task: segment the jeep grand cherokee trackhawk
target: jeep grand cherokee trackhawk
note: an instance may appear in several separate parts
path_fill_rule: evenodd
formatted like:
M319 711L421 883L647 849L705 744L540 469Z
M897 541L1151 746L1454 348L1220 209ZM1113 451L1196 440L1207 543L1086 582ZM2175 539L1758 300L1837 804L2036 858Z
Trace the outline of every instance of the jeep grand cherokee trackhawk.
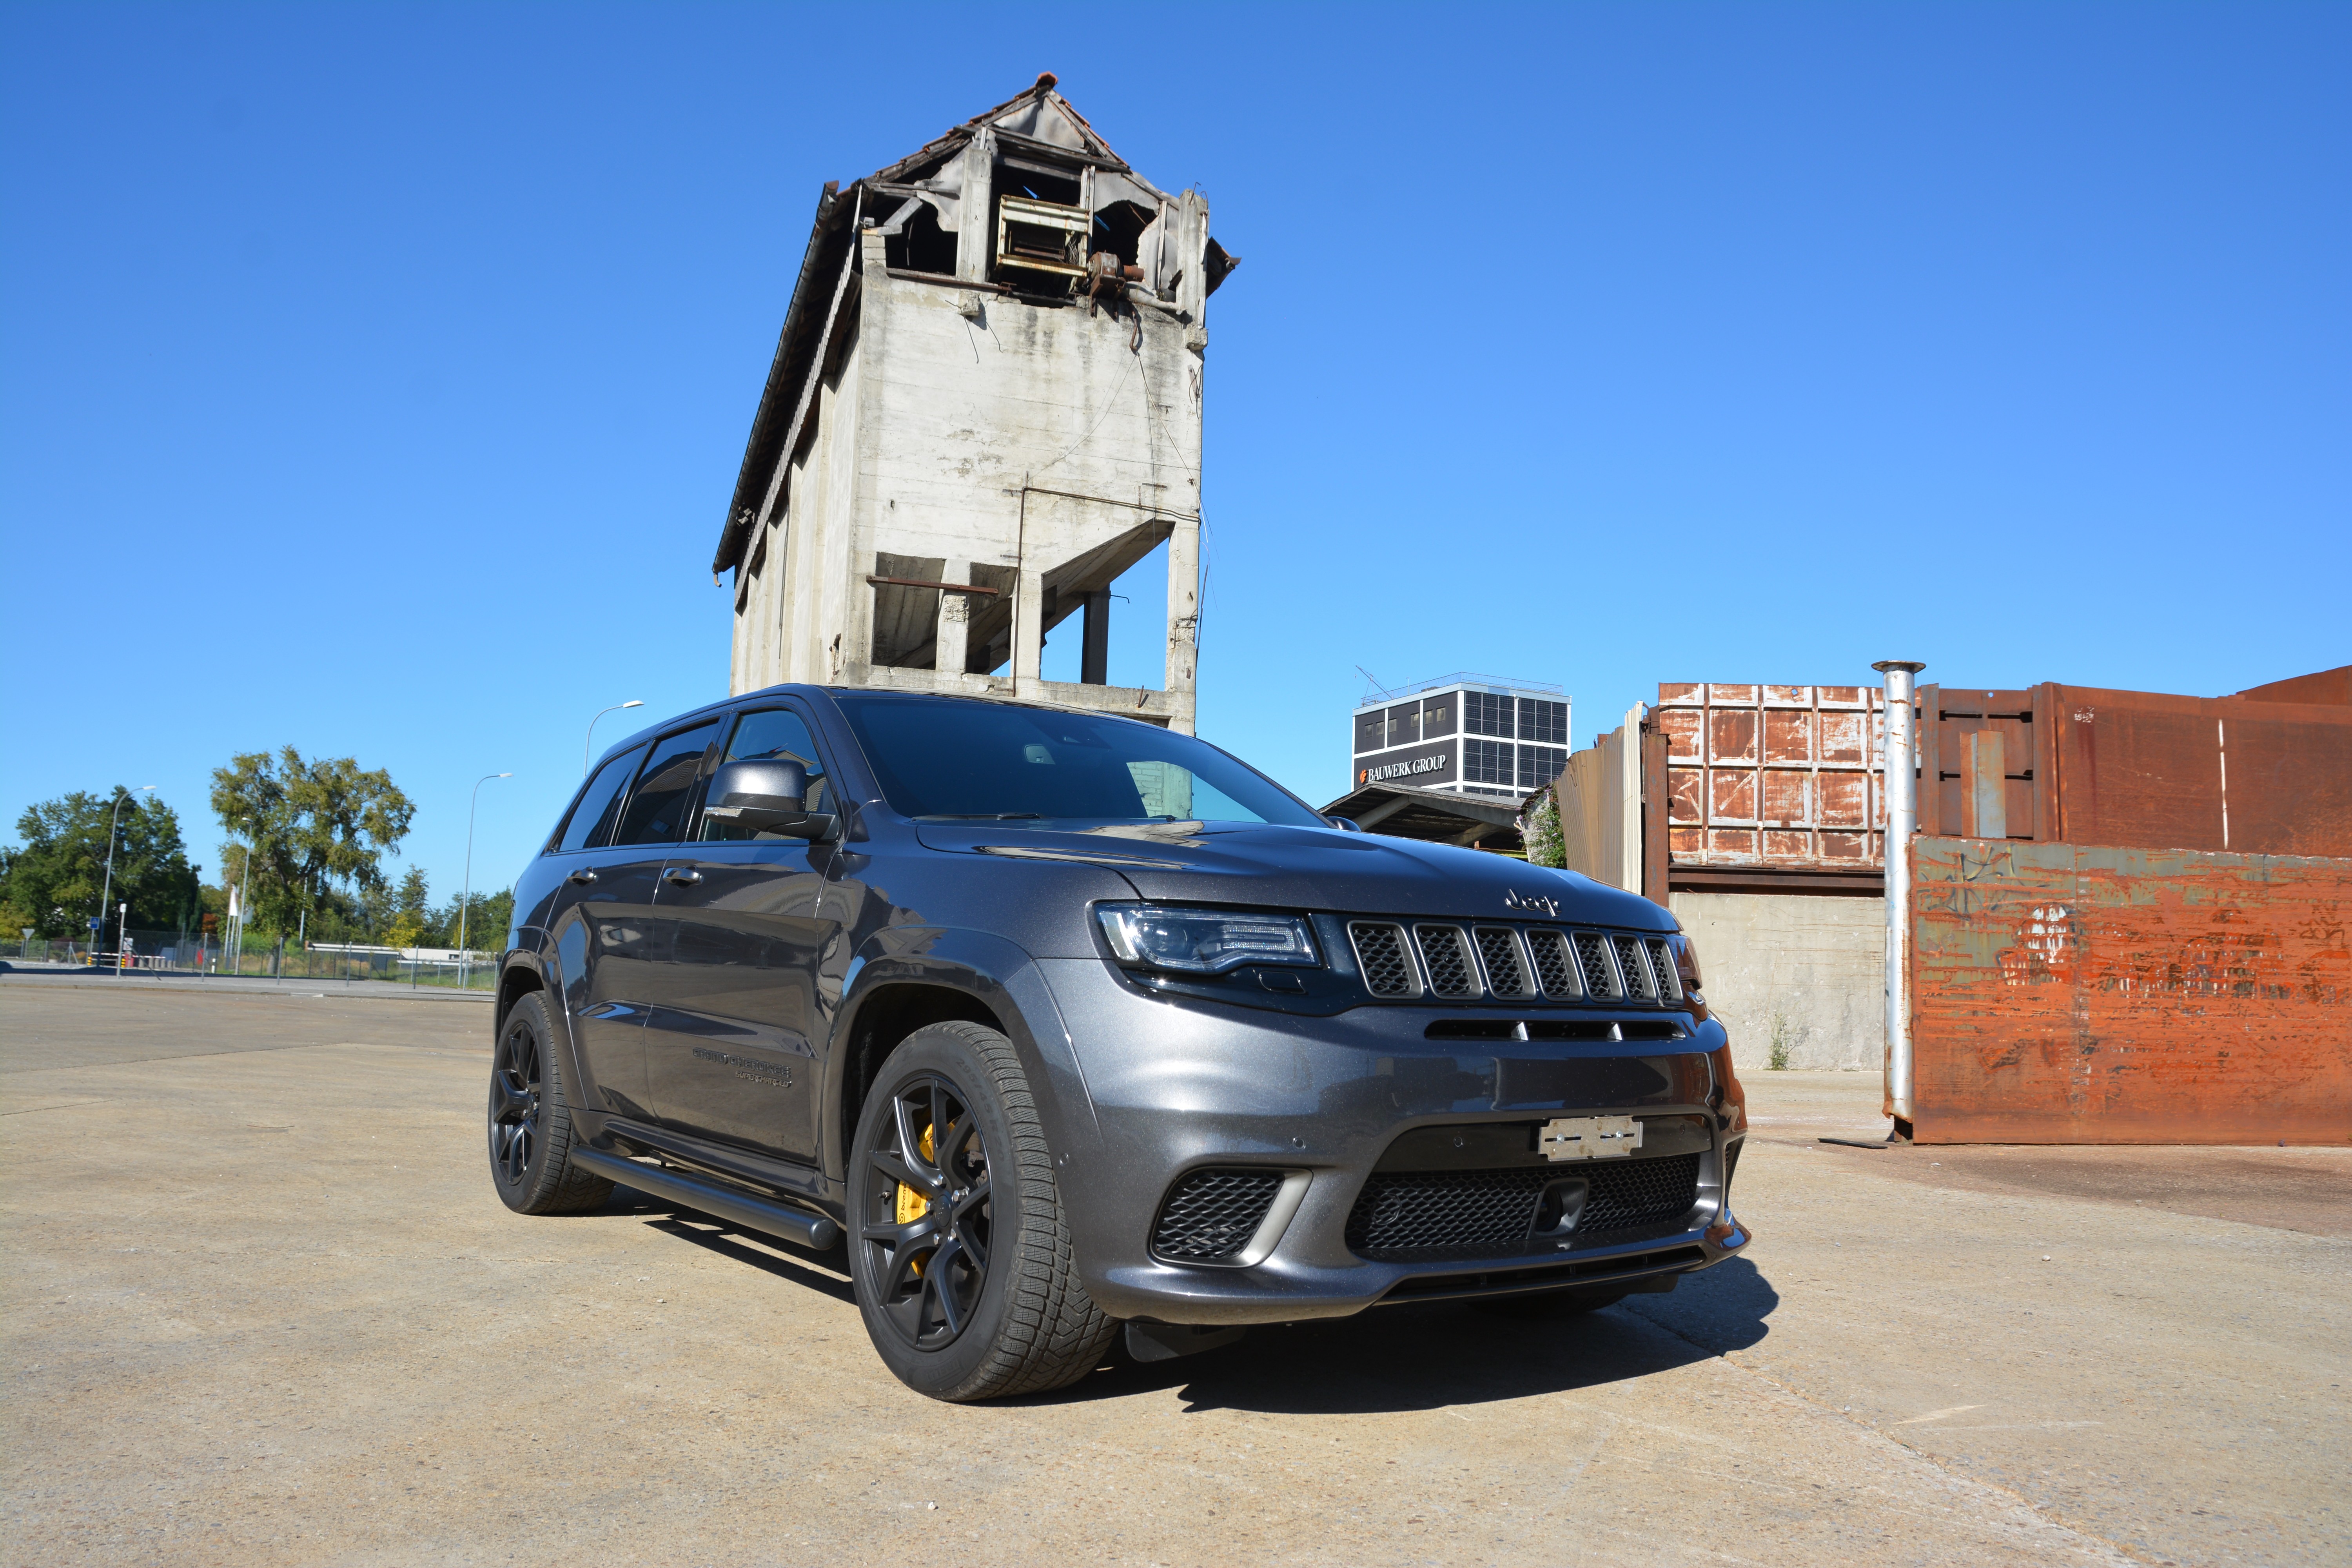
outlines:
M1747 1121L1724 1028L1706 1010L1693 952L1669 913L1639 897L1496 855L1364 834L1315 811L1217 747L1139 721L985 700L786 686L729 700L639 733L607 752L520 881L499 988L487 1138L497 1191L519 1213L574 1213L604 1205L614 1184L814 1249L843 1244L865 1324L883 1361L913 1389L960 1402L1056 1387L1097 1367L1117 1333L1144 1360L1220 1343L1247 1325L1348 1315L1384 1302L1496 1297L1582 1311L1721 1261L1748 1240L1727 1198Z

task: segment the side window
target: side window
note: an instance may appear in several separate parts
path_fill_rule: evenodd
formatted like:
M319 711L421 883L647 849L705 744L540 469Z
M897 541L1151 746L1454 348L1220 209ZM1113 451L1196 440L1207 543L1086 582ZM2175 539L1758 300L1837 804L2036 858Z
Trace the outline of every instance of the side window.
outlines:
M718 734L719 725L717 721L667 737L655 742L624 812L614 843L624 845L674 843L680 839L684 819L695 804L696 788L705 754Z
M618 812L623 791L646 752L640 746L613 758L601 768L578 799L553 847L565 853L600 847L612 842L612 832Z
M828 784L823 764L804 720L789 710L761 710L743 713L735 721L722 761L770 758L796 761L806 767L810 785L805 804L811 812L830 811ZM739 840L756 837L749 829L705 817L698 835L705 841Z

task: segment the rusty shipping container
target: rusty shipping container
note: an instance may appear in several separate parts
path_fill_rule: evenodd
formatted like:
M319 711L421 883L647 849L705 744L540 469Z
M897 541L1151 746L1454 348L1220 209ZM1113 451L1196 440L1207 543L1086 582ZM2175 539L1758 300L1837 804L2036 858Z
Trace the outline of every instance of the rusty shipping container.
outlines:
M1922 837L1914 841L1912 910L1916 1139L1921 1142L2140 1142L2341 1144L2352 1139L2352 859Z
M1670 863L1675 866L1758 868L1813 871L1875 869L1884 863L1883 698L1877 688L1709 683L1661 683L1654 725L1664 736L1664 823Z

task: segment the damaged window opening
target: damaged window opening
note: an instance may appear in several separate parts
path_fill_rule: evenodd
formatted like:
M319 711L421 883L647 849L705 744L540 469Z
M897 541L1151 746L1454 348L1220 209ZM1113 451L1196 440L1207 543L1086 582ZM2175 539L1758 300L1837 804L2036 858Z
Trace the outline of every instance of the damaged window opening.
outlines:
M1008 161L996 164L994 188L996 193L995 267L1005 281L1055 293L1067 293L1072 279L1084 277L1094 221L1084 206L1084 190L1080 179Z
M886 264L893 268L948 277L954 277L958 265L958 236L941 229L936 212L928 202L922 204L906 220L898 231L885 236Z
M1112 202L1093 215L1093 249L1114 253L1123 266L1131 267L1139 265L1140 239L1146 228L1155 220L1157 214L1132 202Z

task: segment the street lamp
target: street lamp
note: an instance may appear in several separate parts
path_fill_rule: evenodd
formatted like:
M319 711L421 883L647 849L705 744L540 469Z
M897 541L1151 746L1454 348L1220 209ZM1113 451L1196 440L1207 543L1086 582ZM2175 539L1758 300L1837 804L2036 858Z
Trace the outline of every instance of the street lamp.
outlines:
M468 835L464 877L461 886L459 946L460 990L465 988L468 966L468 955L466 934L470 899L470 860L474 837L475 808L478 804L480 784L497 778L509 778L514 775L509 772L484 775L475 783L469 801Z
M625 709L632 709L643 706L642 700L631 700L600 710L591 721L587 732L588 738L583 746L583 777L593 763L593 734L596 722L605 713Z
M131 792L125 791L118 795L110 817L110 831L105 879L100 910L101 937L104 907L110 898L111 864L114 851L116 832L121 806L125 801L135 797ZM122 968L121 945L124 933L119 921L117 973L119 976ZM142 786L140 793L152 793L157 786ZM124 908L127 912L127 901Z

